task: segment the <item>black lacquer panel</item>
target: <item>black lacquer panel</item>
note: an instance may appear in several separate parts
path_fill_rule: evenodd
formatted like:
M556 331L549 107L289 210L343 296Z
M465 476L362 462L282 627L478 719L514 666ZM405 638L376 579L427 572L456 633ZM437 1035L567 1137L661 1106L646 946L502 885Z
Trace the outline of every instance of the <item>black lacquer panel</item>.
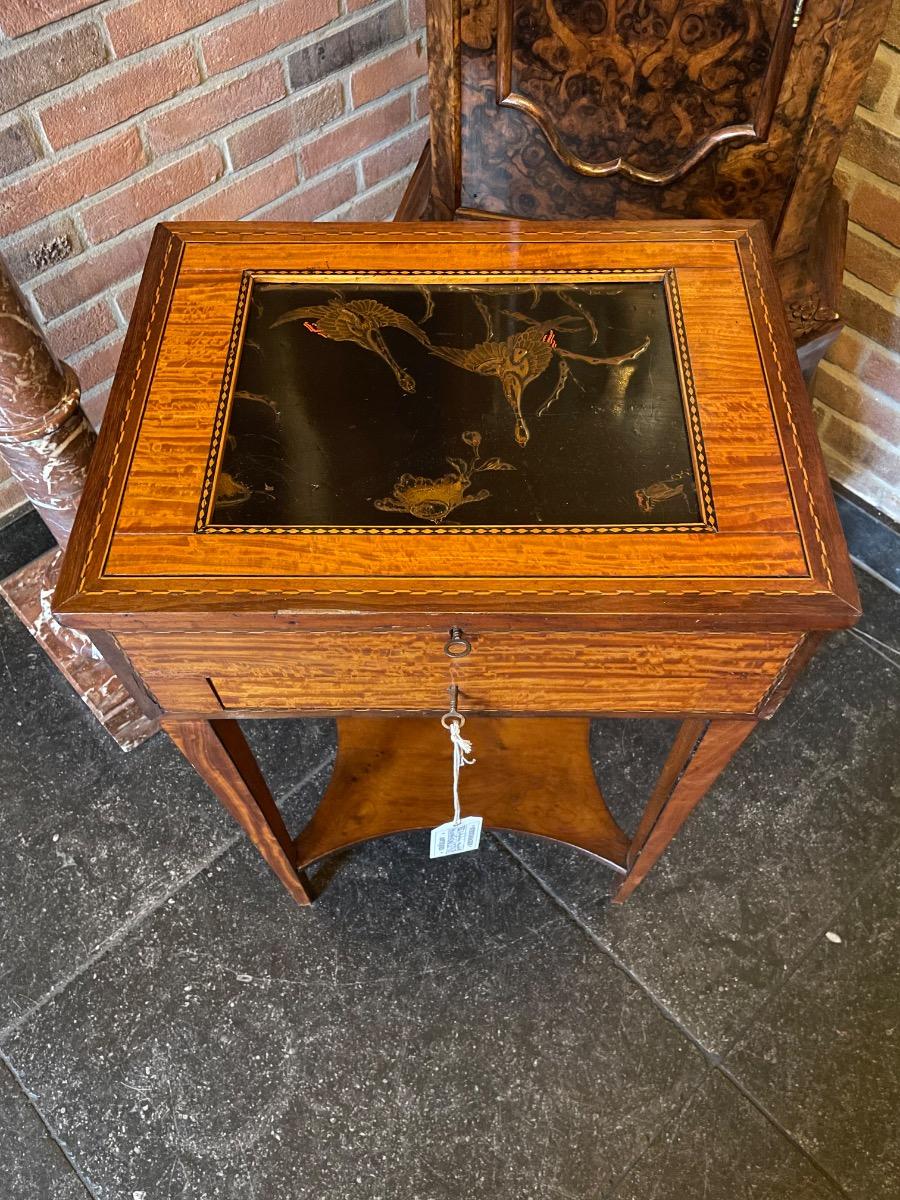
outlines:
M213 449L209 478L217 471L208 514L201 510L200 529L338 528L437 531L463 527L713 527L713 518L687 364L677 367L665 281L652 279L566 284L486 284L324 283L267 279L252 280L225 431Z

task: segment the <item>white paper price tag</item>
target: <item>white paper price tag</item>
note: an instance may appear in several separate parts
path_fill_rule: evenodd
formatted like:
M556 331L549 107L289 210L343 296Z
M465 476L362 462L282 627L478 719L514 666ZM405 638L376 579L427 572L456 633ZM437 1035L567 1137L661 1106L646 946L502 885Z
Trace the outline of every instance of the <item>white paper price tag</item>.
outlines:
M474 850L479 847L483 819L479 816L468 816L456 822L450 821L431 830L430 854L431 859Z

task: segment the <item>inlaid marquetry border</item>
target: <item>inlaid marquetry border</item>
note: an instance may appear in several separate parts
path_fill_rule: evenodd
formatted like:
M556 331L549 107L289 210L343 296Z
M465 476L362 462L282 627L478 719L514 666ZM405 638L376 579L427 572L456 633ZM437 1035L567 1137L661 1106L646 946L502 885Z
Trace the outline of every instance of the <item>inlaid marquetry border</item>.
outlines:
M370 270L363 272L304 269L247 270L242 273L198 509L194 532L205 534L273 534L314 535L347 534L384 536L427 535L592 534L717 533L717 524L696 392L675 269L665 268L603 268L452 270L418 269ZM493 282L510 284L548 282L559 285L569 279L576 283L603 282L659 282L663 283L700 515L700 521L679 523L587 524L567 525L463 524L447 526L392 525L214 524L209 521L221 466L224 442L233 403L236 375L245 336L252 287L255 282L278 282L350 284L355 285L395 283L443 284L472 281L487 285Z

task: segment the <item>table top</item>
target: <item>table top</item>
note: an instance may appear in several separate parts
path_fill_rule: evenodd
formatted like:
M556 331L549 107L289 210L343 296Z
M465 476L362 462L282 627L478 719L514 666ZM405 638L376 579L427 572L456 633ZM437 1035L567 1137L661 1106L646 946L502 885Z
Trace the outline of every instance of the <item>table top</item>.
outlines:
M262 617L322 627L489 613L569 627L630 619L662 627L700 621L749 627L828 628L853 622L858 601L762 228L737 222L578 225L487 222L464 225L168 225L157 231L54 606L65 621L90 628L248 626Z

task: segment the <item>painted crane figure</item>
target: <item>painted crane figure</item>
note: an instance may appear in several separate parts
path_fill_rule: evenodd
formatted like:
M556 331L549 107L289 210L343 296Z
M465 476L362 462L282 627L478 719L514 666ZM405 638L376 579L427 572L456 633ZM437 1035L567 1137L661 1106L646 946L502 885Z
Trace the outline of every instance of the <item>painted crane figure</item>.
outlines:
M636 358L650 345L647 337L639 346L621 355L608 357L589 356L564 349L557 344L556 333L575 328L583 328L586 321L596 336L596 327L588 316L562 316L551 320L537 321L520 313L504 311L504 315L528 324L528 328L499 341L492 338L492 323L486 307L475 299L487 326L488 339L472 347L463 349L431 345L430 352L469 371L495 377L500 381L504 396L515 417L515 440L521 446L526 445L531 435L523 415L522 402L526 388L543 375L555 357L559 363L559 373L556 385L551 395L539 409L538 416L542 415L561 394L570 375L566 360L573 359L596 365L619 365Z
M375 300L369 299L355 299L347 301L339 297L322 304L292 309L273 322L272 328L294 321L302 321L308 331L333 341L350 341L378 355L391 369L403 391L409 393L415 392L415 382L412 376L396 362L384 340L381 330L388 327L401 329L426 345L430 344L427 335L408 317Z

